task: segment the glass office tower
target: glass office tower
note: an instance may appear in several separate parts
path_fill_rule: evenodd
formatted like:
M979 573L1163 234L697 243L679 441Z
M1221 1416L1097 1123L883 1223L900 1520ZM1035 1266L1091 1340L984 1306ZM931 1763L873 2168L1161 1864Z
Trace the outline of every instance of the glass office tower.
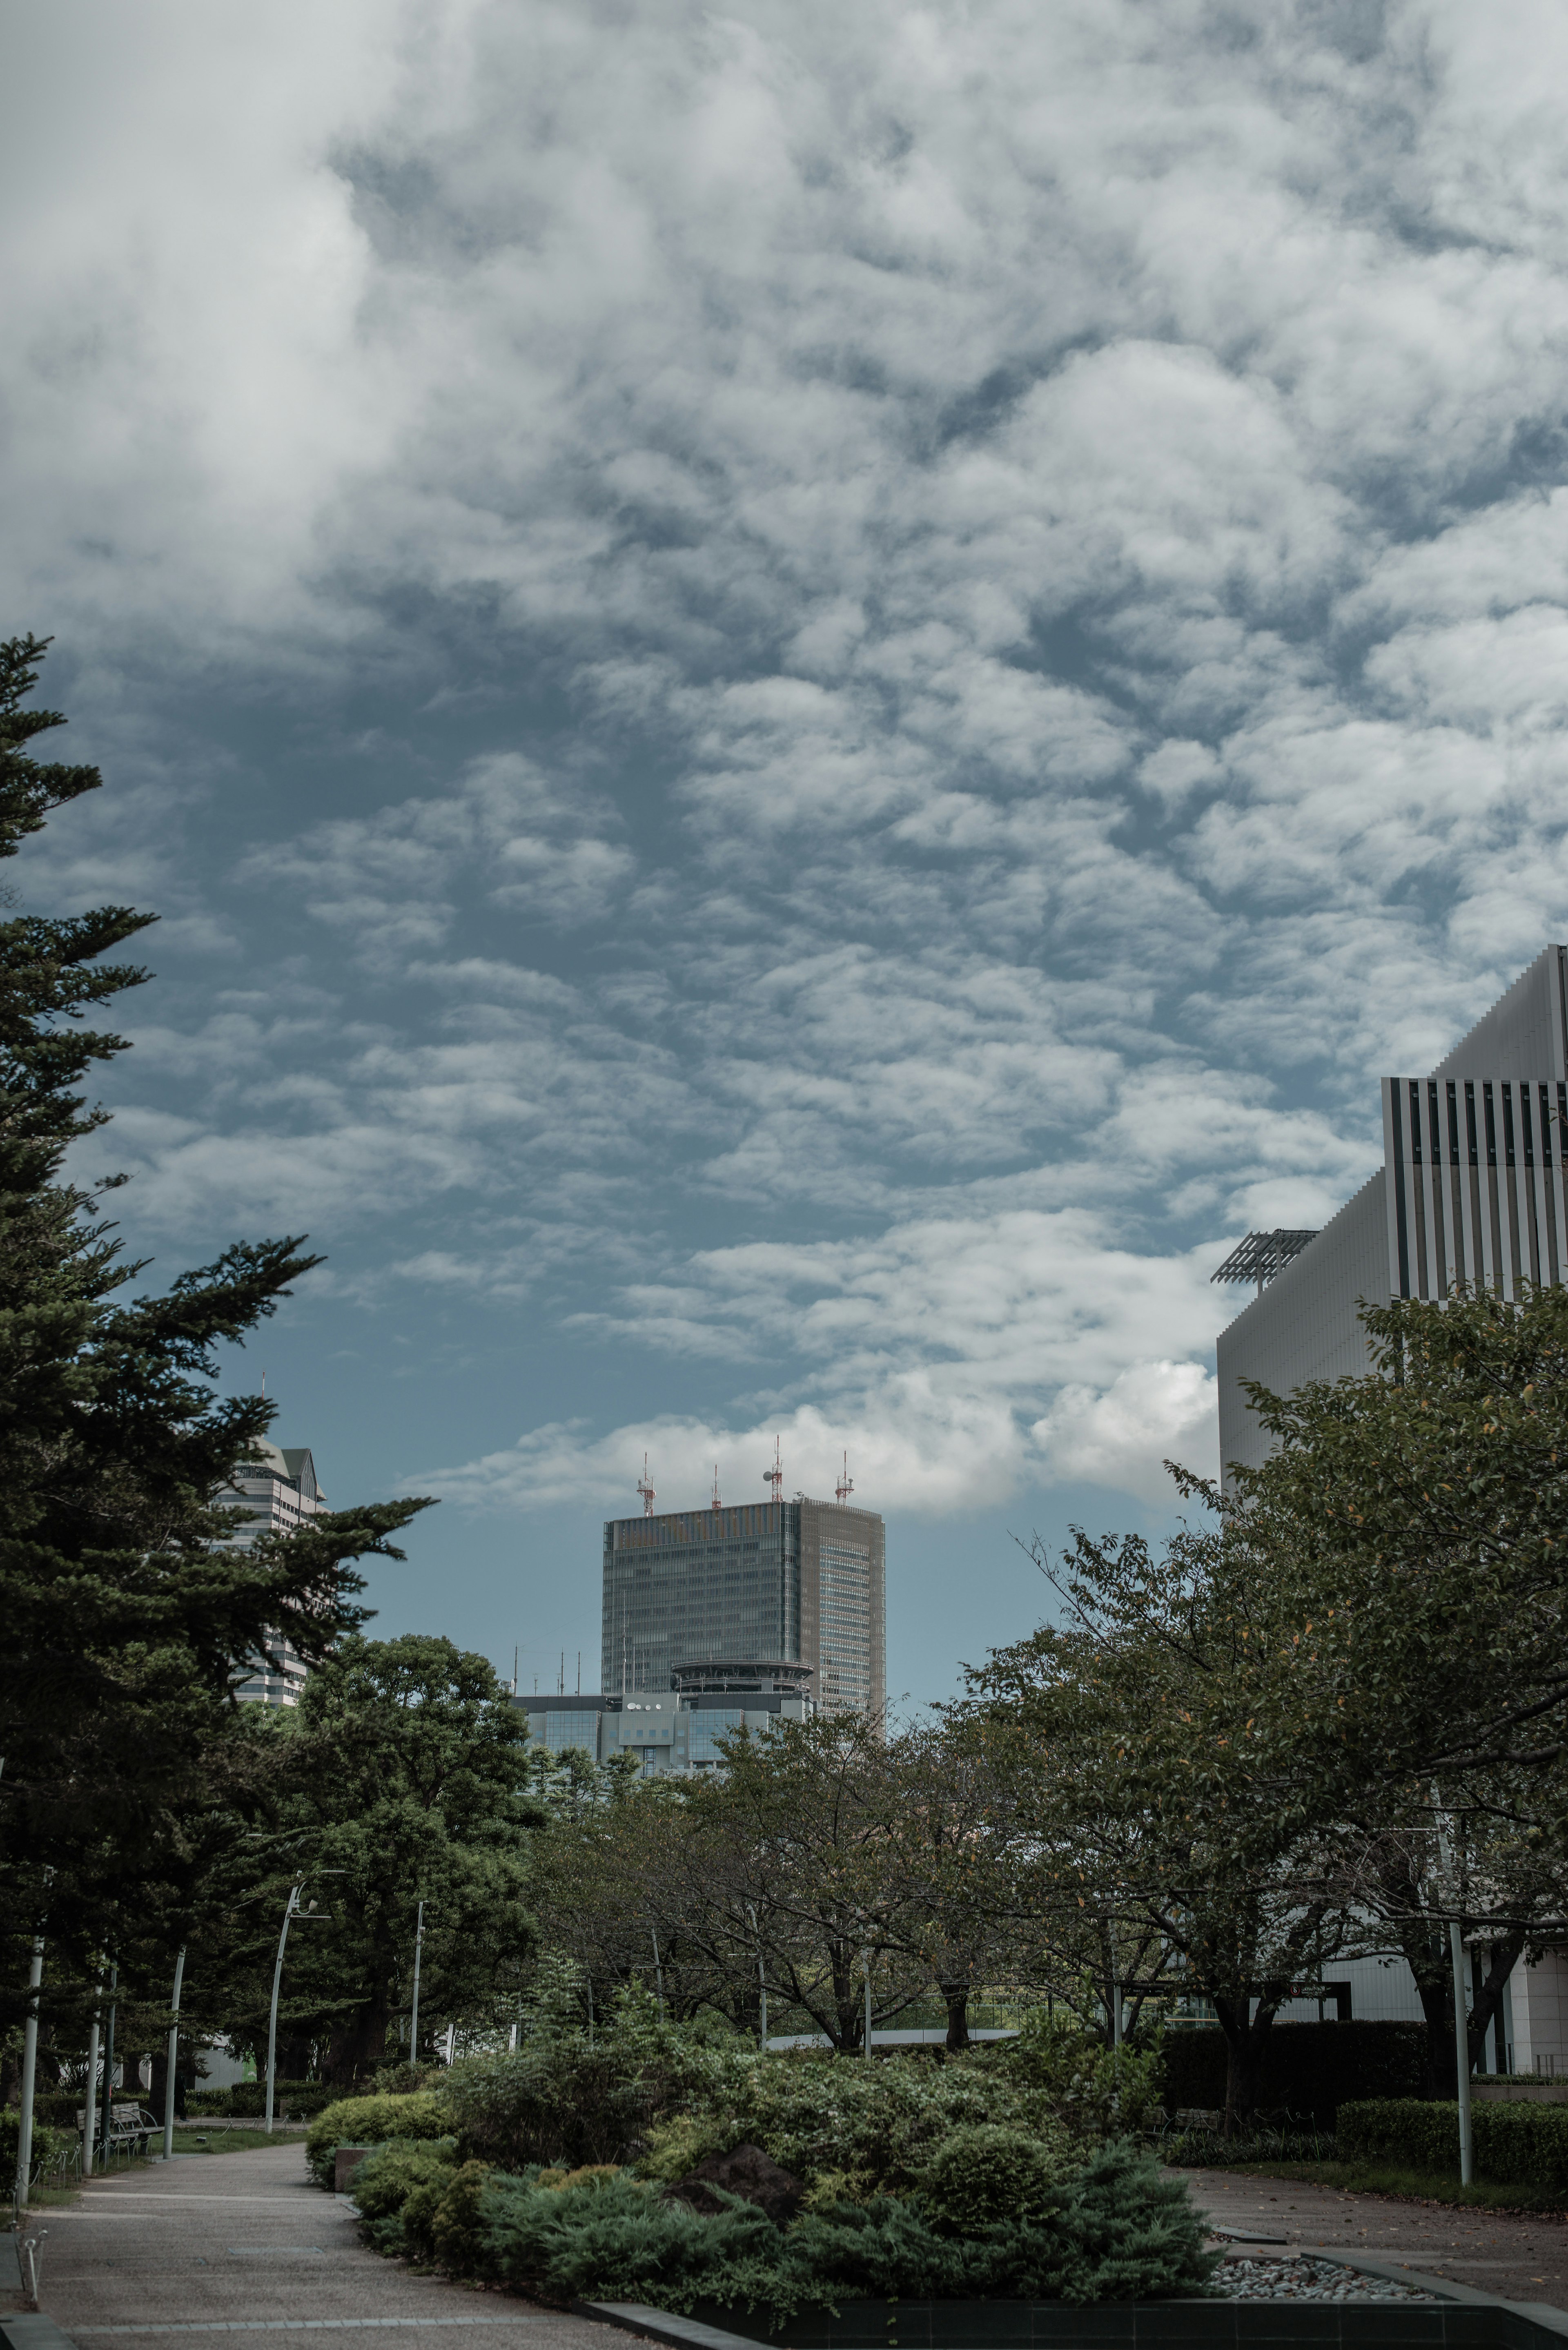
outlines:
M872 1512L805 1499L627 1518L605 1523L603 1553L602 1687L607 1695L669 1691L677 1667L717 1659L771 1659L812 1667L812 1695L822 1711L881 1710L886 1702L885 1630L885 1537L882 1519Z

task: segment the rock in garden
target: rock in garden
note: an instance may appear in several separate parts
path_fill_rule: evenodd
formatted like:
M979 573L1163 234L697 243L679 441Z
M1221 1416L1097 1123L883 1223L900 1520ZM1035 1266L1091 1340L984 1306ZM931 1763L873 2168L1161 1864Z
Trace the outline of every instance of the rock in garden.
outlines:
M724 2208L712 2190L716 2188L748 2199L781 2228L792 2219L805 2192L803 2184L754 2145L742 2144L729 2154L709 2158L686 2178L666 2189L667 2197L683 2201L699 2213L714 2215Z

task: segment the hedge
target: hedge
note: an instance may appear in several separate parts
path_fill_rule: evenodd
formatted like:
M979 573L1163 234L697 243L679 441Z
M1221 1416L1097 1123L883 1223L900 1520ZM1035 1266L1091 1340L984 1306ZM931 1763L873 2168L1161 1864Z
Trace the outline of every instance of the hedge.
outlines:
M1400 2098L1350 2102L1340 2108L1336 2139L1341 2158L1386 2161L1419 2171L1457 2177L1459 2171L1458 2103ZM1552 2189L1568 2187L1568 2107L1534 2102L1487 2103L1471 2105L1475 2171L1490 2182Z
M1334 2129L1340 2106L1350 2100L1417 2098L1425 2085L1427 2055L1426 2026L1413 2022L1352 2021L1274 2024L1265 2039L1260 2070L1260 2105L1266 2109L1283 2108L1323 2129ZM1222 2108L1226 2100L1227 2053L1223 2035L1216 2026L1168 2030L1162 2043L1163 2103L1171 2114L1183 2107Z
M307 2167L322 2186L329 2184L336 2146L379 2144L399 2137L438 2141L443 2136L447 2116L430 2093L417 2092L400 2095L374 2094L341 2099L329 2105L312 2122L305 2138Z
M265 2112L266 2088L265 2081L235 2084L228 2088L193 2093L187 2097L187 2112L192 2118L204 2115L234 2117L263 2117ZM315 2116L343 2095L342 2088L328 2084L278 2080L275 2085L275 2113L286 2107L292 2115Z

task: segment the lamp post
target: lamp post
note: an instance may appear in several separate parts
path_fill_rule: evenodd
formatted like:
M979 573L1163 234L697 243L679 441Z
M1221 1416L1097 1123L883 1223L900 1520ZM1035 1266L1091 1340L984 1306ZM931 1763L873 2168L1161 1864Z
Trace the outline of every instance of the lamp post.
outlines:
M95 2147L98 2091L98 2071L100 2033L102 1975L99 1979L100 1999L93 2012L88 2056L83 2119L83 2147L82 2162L84 2178L92 2177Z
M165 2160L172 2158L172 2141L175 2114L175 2086L179 2030L178 2021L186 1950L182 1944L178 1952L173 1984L171 2010L174 2020L168 2037L163 2137Z
M422 1949L422 1917L424 1903L421 1899L418 1908L412 1988L410 2041L410 2069L418 2069L417 2044L421 1960Z
M112 2096L117 2007L118 1964L114 1960L109 1969L109 2005L104 2069L101 2136L104 2159L107 2165L109 2149L112 2112Z
M296 1880L290 1890L282 1923L275 1970L269 2022L265 2130L270 2135L274 2127L275 2078L275 2042L281 1979L289 1926L296 1917L303 1922L327 1922L326 1913L318 1913L314 1899L305 1910L300 1908L299 1897L305 1879L301 1877ZM323 1870L313 1873L319 1875L343 1875L346 1870Z
M39 2002L45 1943L40 1918L38 1931L35 1934L28 1980L29 1999L24 2034L24 2048L18 2132L16 2200L18 2212L28 2204L33 2130ZM46 1866L42 1874L46 1891L54 1879L55 1870Z
M1473 2181L1473 2146L1468 2018L1469 1999L1466 1988L1462 1928L1457 1914L1449 1921L1455 2020L1457 2091L1461 2184L1468 2186ZM1451 1857L1441 1809L1436 1811L1436 1828L1440 1866L1447 1870ZM1457 1905L1459 1889L1456 1874L1454 1888ZM1438 1793L1434 1785L1433 1795L1436 1805Z

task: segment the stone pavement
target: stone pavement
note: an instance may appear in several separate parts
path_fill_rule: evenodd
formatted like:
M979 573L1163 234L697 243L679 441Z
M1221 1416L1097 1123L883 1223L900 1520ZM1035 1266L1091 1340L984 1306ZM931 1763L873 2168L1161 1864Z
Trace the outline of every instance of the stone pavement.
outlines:
M1502 2299L1568 2309L1568 2220L1557 2215L1509 2215L1353 2193L1309 2183L1203 2169L1182 2172L1196 2202L1217 2228L1278 2237L1304 2251L1356 2252L1453 2281Z
M236 2333L254 2334L260 2350L270 2335L308 2331L327 2346L344 2334L365 2350L628 2350L628 2336L618 2330L504 2295L418 2274L362 2247L349 2204L308 2183L299 2142L275 2147L153 2162L87 2185L69 2206L39 2207L27 2215L30 2232L45 2229L39 2307L83 2350L132 2350L140 2341L157 2350L189 2336L191 2350L207 2350Z

